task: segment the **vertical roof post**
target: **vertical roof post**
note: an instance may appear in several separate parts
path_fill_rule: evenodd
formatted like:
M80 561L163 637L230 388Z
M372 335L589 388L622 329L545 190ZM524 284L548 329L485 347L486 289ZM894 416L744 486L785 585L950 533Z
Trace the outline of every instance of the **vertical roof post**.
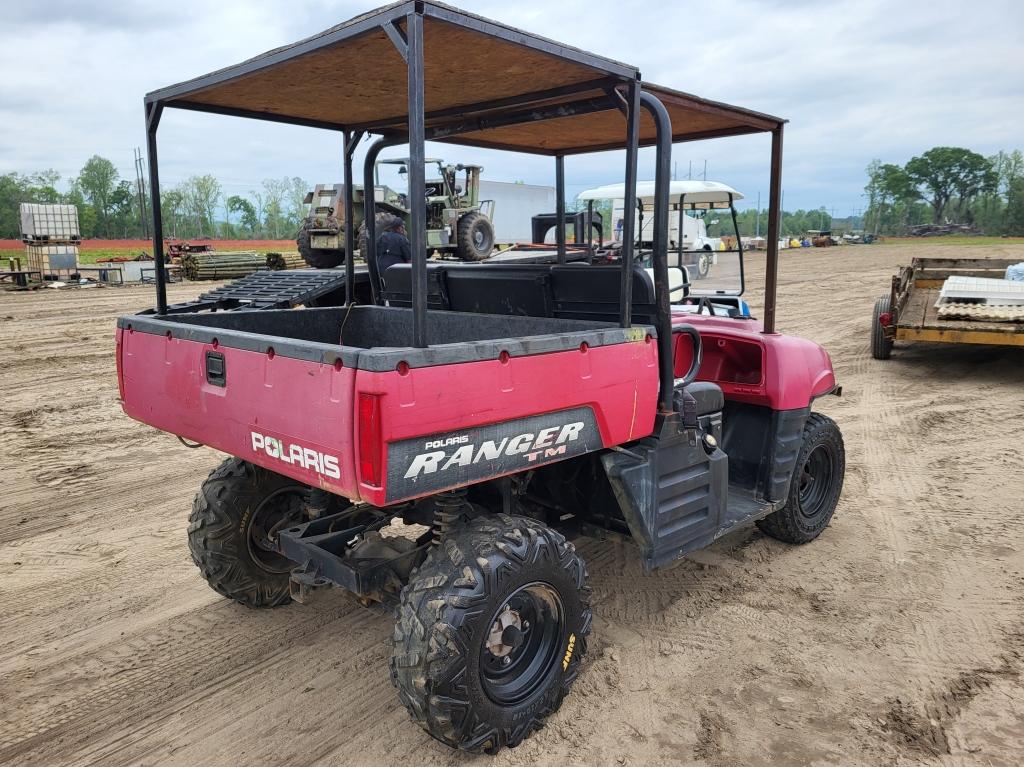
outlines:
M156 313L162 315L167 313L166 280L164 265L163 237L156 135L162 113L163 105L159 102L145 103L147 146L152 214L153 218L153 245L154 269L157 298Z
M354 240L353 221L354 213L352 156L355 144L354 138L358 140L358 135L346 130L343 134L343 159L344 201L343 205L344 222L345 274L345 298L346 306L350 306L353 302L354 292Z
M620 323L621 327L630 327L632 315L632 279L637 211L636 201L637 161L639 133L640 103L640 84L635 80L628 85L625 107L627 127L625 179L625 197L623 205L623 224L621 250ZM613 219L611 226L614 231L616 223Z
M422 10L414 11L406 16L408 90L409 141L410 157L409 178L410 220L409 232L412 254L412 273L411 278L413 325L412 347L421 348L428 346L426 327L427 282L426 261L427 252L426 229L425 168L425 123L423 21Z
M566 264L566 230L565 187L564 158L563 154L557 154L555 159L556 179L556 232L557 264Z
M770 177L766 272L763 332L767 334L775 333L775 317L778 271L778 248L781 199L781 185L783 134L783 127L780 123L772 132Z

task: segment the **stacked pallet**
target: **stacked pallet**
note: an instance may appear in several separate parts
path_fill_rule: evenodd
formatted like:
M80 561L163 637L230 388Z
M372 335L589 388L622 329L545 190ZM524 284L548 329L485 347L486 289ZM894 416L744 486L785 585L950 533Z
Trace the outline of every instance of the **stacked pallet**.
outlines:
M181 256L180 262L183 275L190 280L233 279L246 276L267 267L266 257L253 251L237 251L233 252L210 252L186 253Z
M28 269L38 271L46 275L56 275L62 272L74 273L78 267L80 234L77 207L73 205L22 203L20 207L20 216L22 240L25 244Z
M298 252L287 252L283 253L271 252L266 254L266 265L269 270L282 270L306 268L307 265Z

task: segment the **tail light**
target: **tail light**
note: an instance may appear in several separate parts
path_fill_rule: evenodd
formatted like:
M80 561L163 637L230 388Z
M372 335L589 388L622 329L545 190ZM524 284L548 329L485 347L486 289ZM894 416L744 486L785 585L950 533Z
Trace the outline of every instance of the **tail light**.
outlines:
M891 326L892 322L892 315L888 312L884 312L879 315L878 320L882 326L887 328Z
M380 402L380 394L359 394L358 417L359 438L358 436L359 452L360 479L363 483L376 487L381 487L382 461L383 447L381 433Z
M125 400L125 391L123 371L123 337L124 331L118 327L116 334L116 354L115 359L120 401L123 404Z

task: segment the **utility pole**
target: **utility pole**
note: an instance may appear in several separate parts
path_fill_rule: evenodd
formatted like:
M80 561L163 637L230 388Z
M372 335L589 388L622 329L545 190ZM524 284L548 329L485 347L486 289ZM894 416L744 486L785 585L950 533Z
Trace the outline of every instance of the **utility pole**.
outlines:
M756 221L756 230L755 237L758 238L760 237L760 208L761 210L760 200L761 198L759 190L757 196Z
M707 179L707 161L705 158L704 163L703 180L706 181Z
M136 178L140 212L140 222L145 240L149 238L148 218L148 212L145 197L145 187L143 179L145 171L143 158L140 147L136 147L134 151Z
M689 161L688 176L688 180L692 180L692 160Z

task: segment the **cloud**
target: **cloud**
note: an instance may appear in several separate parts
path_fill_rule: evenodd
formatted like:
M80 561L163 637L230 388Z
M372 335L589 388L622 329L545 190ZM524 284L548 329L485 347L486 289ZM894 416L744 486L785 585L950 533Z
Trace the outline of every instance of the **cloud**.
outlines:
M467 10L638 66L647 80L787 118L784 175L787 208L832 206L840 216L863 206L864 167L875 157L900 163L934 145L961 145L985 154L1021 147L1020 125L1024 123L1024 4L1007 0L981 0L970 5L943 1L787 2L780 0L721 0L715 3L625 3L615 0L566 2L466 0ZM0 94L0 172L54 168L70 179L93 153L107 156L130 178L133 147L144 145L142 98L145 92L211 71L312 34L378 5L371 0L340 2L249 0L108 3L61 0L43 5L5 1L5 43L0 49ZM165 187L193 174L214 173L230 194L256 189L266 177L300 176L312 182L340 180L340 137L329 132L168 110L160 130L161 173ZM759 190L767 197L768 137L757 136L678 145L672 157L681 178L692 165L745 191L752 205ZM488 179L553 183L553 162L548 158L433 145L429 154L483 164ZM621 152L567 159L568 192L621 179L624 161ZM640 177L653 176L653 152L644 149L640 158Z

